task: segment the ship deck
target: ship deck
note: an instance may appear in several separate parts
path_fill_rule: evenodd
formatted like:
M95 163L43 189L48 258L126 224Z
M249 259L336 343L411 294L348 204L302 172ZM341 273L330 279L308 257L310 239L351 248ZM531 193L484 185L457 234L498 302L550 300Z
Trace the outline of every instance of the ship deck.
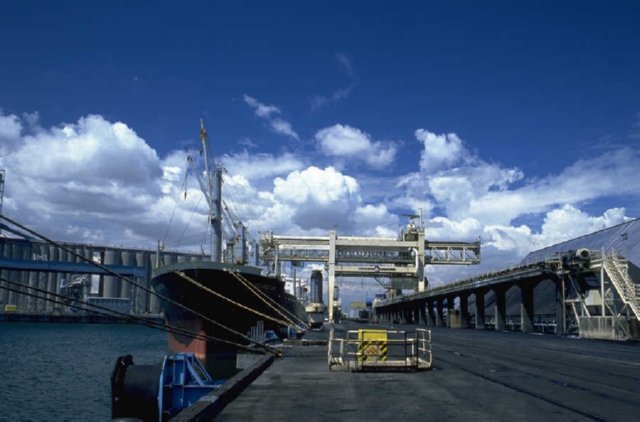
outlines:
M601 341L516 333L438 328L432 330L433 367L429 370L416 372L365 372L329 371L326 346L284 346L284 358L275 360L266 370L217 416L215 420L297 420L303 417L307 420L599 420L635 420L640 412L640 343ZM346 322L336 327L336 333L359 328L391 328ZM329 337L327 332L309 332L307 338L320 339ZM413 330L416 326L400 325L395 330Z

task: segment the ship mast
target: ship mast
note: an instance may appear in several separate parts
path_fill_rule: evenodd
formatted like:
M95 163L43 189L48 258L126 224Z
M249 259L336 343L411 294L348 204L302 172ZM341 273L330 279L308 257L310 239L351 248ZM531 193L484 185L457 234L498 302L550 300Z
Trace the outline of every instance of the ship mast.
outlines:
M206 187L208 191L206 196L209 200L208 206L209 210L208 218L211 224L212 231L211 242L211 260L214 262L222 262L222 202L221 198L222 172L221 166L217 163L213 163L214 168L212 173L210 172L208 159L209 155L207 149L207 133L205 128L203 119L201 119L200 137L202 144L202 152L204 156L205 172L207 183Z

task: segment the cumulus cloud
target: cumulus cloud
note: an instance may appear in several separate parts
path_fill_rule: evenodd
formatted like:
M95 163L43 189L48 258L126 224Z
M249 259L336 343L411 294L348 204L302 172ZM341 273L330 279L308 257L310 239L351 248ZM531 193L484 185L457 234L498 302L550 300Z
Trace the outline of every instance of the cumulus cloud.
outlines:
M0 111L0 158L9 154L19 145L17 145L22 129L22 124L16 115L3 115Z
M345 224L352 212L361 202L358 183L353 177L344 175L331 167L323 169L312 166L304 170L291 172L286 178L275 178L273 194L276 199L295 208L292 221L303 229L320 228L328 229Z
M246 151L235 154L223 156L222 160L226 169L231 173L241 175L251 181L268 180L270 185L275 176L285 175L295 170L299 170L304 167L304 163L300 157L292 153L284 153L280 155L276 155L268 153L256 153L250 154Z
M298 140L299 140L299 136L293 129L290 123L276 116L282 112L279 108L273 105L266 105L260 102L256 99L246 94L243 97L244 101L253 109L256 116L266 121L272 131L279 134Z
M181 247L198 250L205 241L204 234L207 228L206 203L194 177L186 175L187 151L173 151L161 159L152 147L130 127L121 122L111 122L100 116L93 115L82 117L76 122L41 128L18 116L0 114L0 134L4 153L0 158L0 165L7 170L7 184L5 192L5 211L10 215L20 215L22 221L56 239L108 244L151 247L160 239L170 248ZM273 230L277 233L326 235L330 229L347 230L357 220L368 233L382 233L389 229L374 218L394 219L389 211L378 206L368 207L363 203L358 182L354 177L344 174L332 167L308 167L300 157L292 153L275 154L249 154L245 152L224 157L226 173L223 188L224 203L253 230ZM259 111L267 115L274 112L267 106Z
M461 139L455 133L438 135L423 129L418 129L415 133L416 138L423 143L424 147L421 153L420 170L426 173L431 173L447 166L455 164L467 156L468 152L463 147Z
M277 234L324 235L334 228L341 234L393 237L404 220L398 213L423 208L428 240L472 240L483 238L482 266L467 268L429 268L429 277L440 282L515 263L530 251L620 223L628 219L626 209L601 201L612 198L636 198L640 192L640 180L635 177L638 152L630 147L611 149L601 155L582 159L556 173L528 179L521 169L487 161L469 150L457 134L438 135L421 128L414 133L421 152L411 172L398 176L392 185L388 181L382 194L362 185L372 176L357 178L332 166L309 166L307 159L293 153L269 154L238 153L224 157L227 172L223 189L226 204L254 230L272 230ZM122 122L112 122L94 114L48 128L39 127L37 114L19 116L0 114L0 167L7 169L4 211L56 239L151 247L162 237L170 247L181 245L199 250L207 227L206 204L193 178L185 179L186 151L173 151L162 158L133 128ZM368 134L347 125L335 125L316 132L321 152L337 161L358 159L372 166L389 165L395 156L395 145L372 140ZM279 111L276 107L255 102L252 106L261 118L272 119ZM585 212L587 203L592 210L605 203L597 213ZM165 231L170 219L176 228Z
M147 214L163 193L162 178L172 176L170 171L165 171L161 161L154 150L127 125L120 122L109 122L100 116L90 115L75 122L44 129L35 124L34 115L20 117L0 114L0 132L3 148L0 164L7 172L5 191L5 213L19 216L22 221L60 240L77 240L123 244L145 237L140 221L148 221L150 226L158 223L158 218Z
M640 195L640 181L636 176L635 164L640 157L637 152L628 148L623 148L592 158L580 160L556 175L551 175L539 180L530 181L523 186L515 189L487 192L474 198L469 205L470 214L481 219L492 218L505 225L520 215L541 213L561 204L577 204L614 195Z
M629 147L610 149L601 155L578 160L563 170L538 178L527 178L520 169L486 161L468 149L462 139L454 133L438 135L425 129L417 129L415 135L422 148L418 171L405 174L397 179L398 194L389 202L398 208L405 204L415 210L422 207L426 216L427 238L435 240L473 240L481 236L483 243L483 265L469 269L432 269L435 275L446 278L496 268L497 263L502 262L504 266L517 263L528 252L617 224L627 220L625 208L608 208L600 215L590 215L580 208L585 204L621 196L636 197L640 192L640 181L633 176L639 156L637 151Z
M370 135L356 128L347 125L338 124L319 130L315 135L315 139L319 142L321 150L327 155L335 157L346 158L350 158L364 161L371 166L375 168L381 168L390 165L394 160L396 153L396 148L395 144L389 142L385 143L377 141L372 141Z
M524 215L542 214L565 204L576 205L615 194L634 195L640 193L640 181L633 176L635 169L634 164L639 158L637 152L629 148L614 150L600 156L579 160L559 173L536 179L526 179L521 169L504 167L500 164L486 162L468 150L461 139L456 134L438 135L422 129L416 131L416 137L423 147L420 164L420 171L409 174L400 179L398 185L417 199L421 196L435 205L427 208L439 210L447 217L459 221L465 218L474 218L486 224L509 225L516 219ZM620 184L619 180L625 180L625 184Z
M352 216L353 228L353 232L348 234L363 236L361 235L380 237L396 237L398 232L397 227L401 224L398 216L390 212L386 205L381 203L376 205L372 204L368 204L356 208Z

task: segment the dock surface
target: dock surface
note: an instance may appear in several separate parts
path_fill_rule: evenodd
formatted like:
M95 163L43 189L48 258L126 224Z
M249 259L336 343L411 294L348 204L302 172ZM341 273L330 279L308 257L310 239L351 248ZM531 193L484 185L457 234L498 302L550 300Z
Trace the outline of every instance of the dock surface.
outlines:
M640 419L640 343L599 341L517 333L437 328L432 330L433 366L431 370L416 372L363 372L329 371L326 346L284 346L284 358L277 360L217 416L216 420L229 421L296 420L508 420L588 420L627 421ZM336 326L336 335L344 335L346 330L379 327L346 322ZM412 331L416 326L396 325L392 329ZM309 338L329 337L324 333L308 333Z

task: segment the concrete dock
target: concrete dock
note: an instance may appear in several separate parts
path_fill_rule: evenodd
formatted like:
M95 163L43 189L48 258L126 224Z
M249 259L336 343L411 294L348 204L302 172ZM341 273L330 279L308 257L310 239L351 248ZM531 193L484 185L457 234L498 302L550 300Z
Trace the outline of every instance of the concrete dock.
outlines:
M217 416L216 420L242 421L283 420L465 420L588 420L627 421L640 419L640 343L599 341L505 332L435 328L433 332L432 346L434 363L431 370L416 372L363 372L329 371L326 346L284 346L284 358L278 359ZM375 327L346 322L336 326L336 333L341 336L348 330ZM395 325L396 330L414 330L417 326ZM328 333L307 333L309 338L327 337Z

